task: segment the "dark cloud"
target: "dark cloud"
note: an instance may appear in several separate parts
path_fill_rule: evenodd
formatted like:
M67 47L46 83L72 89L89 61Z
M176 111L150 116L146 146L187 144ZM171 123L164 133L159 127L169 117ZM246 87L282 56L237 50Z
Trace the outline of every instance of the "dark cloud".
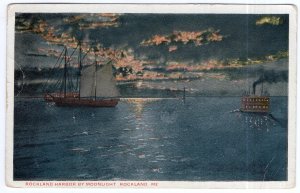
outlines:
M287 82L288 80L288 71L278 71L273 70L269 71L264 71L260 77L253 83L253 91L254 95L256 92L256 86L263 83L267 83L272 84L280 82Z
M45 54L33 53L27 52L29 53L26 53L27 56L31 56L42 57L46 57L49 55Z
M131 80L142 77L149 78L168 78L167 73L179 78L182 71L195 72L214 69L242 68L268 62L272 62L288 56L288 15L249 15L239 14L235 15L207 14L117 14L107 13L103 14L91 13L87 14L73 13L46 13L42 14L34 13L30 14L16 14L16 41L16 61L26 66L48 67L55 62L64 45L71 49L75 49L81 39L83 52L87 53L89 49L97 47L97 51L89 52L85 62L87 64L95 59L95 53L99 59L115 60L114 64L118 68L131 69L132 73L125 77L118 77L123 80L127 78ZM43 60L37 55L46 55ZM278 17L280 25L275 25ZM265 25L259 25L266 22L271 24Z

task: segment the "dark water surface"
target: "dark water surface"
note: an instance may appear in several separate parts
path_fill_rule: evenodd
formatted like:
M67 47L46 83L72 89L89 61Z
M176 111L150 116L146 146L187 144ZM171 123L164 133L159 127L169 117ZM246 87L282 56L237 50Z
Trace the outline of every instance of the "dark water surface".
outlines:
M58 107L41 99L15 99L14 130L14 180L21 180L180 180L203 181L260 180L287 180L287 97L271 97L271 110L275 119L265 115L229 112L240 107L240 97L198 97L196 98L187 98L185 103L178 99L123 99L116 108L80 108Z

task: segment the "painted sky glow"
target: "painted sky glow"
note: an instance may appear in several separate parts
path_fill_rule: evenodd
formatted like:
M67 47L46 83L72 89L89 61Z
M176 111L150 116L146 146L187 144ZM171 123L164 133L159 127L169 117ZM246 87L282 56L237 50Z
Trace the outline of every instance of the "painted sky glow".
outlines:
M84 60L84 65L91 65L96 60L101 64L111 60L118 72L115 78L119 81L162 80L199 79L207 78L216 80L221 82L225 80L244 81L248 76L236 78L236 69L252 69L255 73L249 76L255 78L262 69L268 69L268 63L274 71L283 67L274 65L278 61L288 58L288 15L241 15L189 14L124 14L104 13L78 14L72 13L42 14L23 14L16 14L16 55L16 64L25 68L50 69L61 53L63 46L67 46L69 55L77 46L80 40L83 52L86 56ZM77 51L71 58L70 66L78 67Z

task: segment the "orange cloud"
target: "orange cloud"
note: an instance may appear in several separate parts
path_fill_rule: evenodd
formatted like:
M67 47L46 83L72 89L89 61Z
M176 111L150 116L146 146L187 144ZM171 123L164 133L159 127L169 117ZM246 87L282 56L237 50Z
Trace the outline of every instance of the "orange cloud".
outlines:
M208 41L222 41L223 37L223 36L219 34L219 31L215 31L217 32L213 32L208 35L207 38Z
M224 36L219 33L219 30L215 30L211 28L209 28L209 29L201 31L175 31L171 34L167 35L155 35L149 39L147 40L143 40L140 44L144 46L155 46L164 44L168 45L169 44L181 43L185 45L186 44L190 42L194 43L195 46L200 46L207 43L212 42L222 41L224 37ZM173 51L175 50L171 48L176 48L174 47L169 47L169 52Z
M186 44L190 41L196 41L203 33L202 31L198 32L188 32L182 31L184 32L176 31L173 33L175 36L174 41L177 42L183 42L181 43Z
M171 42L170 38L165 36L158 35L154 35L151 39L147 40L145 40L140 44L145 46L150 45L159 45L165 43L167 44Z

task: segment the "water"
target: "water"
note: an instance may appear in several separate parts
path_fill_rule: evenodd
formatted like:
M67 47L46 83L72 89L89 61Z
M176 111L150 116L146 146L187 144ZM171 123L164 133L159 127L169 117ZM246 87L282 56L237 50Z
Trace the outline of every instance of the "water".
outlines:
M185 103L178 99L123 99L116 108L80 108L58 107L50 103L46 103L41 99L15 99L14 132L14 180L149 180L230 181L234 180L267 181L287 180L287 97L272 97L271 102L272 113L275 120L269 116L236 112L232 113L232 110L239 108L240 97L198 97L193 98L187 98Z

